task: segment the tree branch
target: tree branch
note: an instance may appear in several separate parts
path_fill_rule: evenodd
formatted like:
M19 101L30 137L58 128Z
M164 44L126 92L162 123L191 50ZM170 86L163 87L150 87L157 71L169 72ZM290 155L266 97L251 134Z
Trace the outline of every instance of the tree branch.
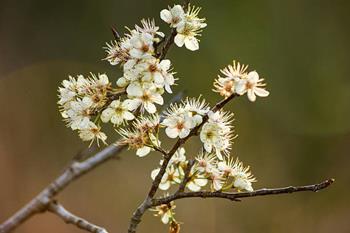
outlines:
M164 59L166 55L174 41L174 39L177 33L176 29L175 28L171 30L171 34L169 36L165 41L165 43L160 52L159 58L160 60Z
M71 213L67 210L60 204L55 201L52 201L48 206L48 211L49 211L61 218L62 218L65 223L74 225L81 229L85 230L92 233L109 233L103 228L98 226L91 223L86 220Z
M291 193L308 191L317 192L330 186L334 181L334 179L329 179L317 184L308 185L304 186L292 186L281 188L274 188L266 189L268 188L261 189L251 192L236 192L232 193L226 192L211 192L207 191L191 192L179 192L174 194L167 197L156 199L153 201L152 206L158 206L163 204L167 204L175 200L187 198L197 198L195 197L204 198L220 198L227 199L233 201L240 201L239 198L246 198L260 196L273 195L286 194Z
M126 146L120 146L110 145L98 153L82 162L75 161L55 180L33 199L10 218L0 225L0 233L7 233L13 230L32 216L38 213L46 211L53 198L72 182L88 172L112 158L126 148Z

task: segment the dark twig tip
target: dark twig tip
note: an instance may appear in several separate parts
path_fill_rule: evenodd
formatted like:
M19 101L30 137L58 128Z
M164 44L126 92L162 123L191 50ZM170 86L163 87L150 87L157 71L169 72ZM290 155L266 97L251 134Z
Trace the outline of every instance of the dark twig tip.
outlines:
M116 40L119 40L120 39L120 35L119 34L114 26L112 26L110 27L113 35Z

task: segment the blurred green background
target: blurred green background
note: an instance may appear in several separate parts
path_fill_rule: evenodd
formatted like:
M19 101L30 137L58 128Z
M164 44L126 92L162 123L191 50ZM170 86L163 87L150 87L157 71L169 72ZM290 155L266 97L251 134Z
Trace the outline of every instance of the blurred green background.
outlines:
M212 104L221 98L211 91L213 81L219 70L236 59L256 70L266 79L271 95L252 104L244 97L232 102L227 109L235 112L237 137L232 153L251 166L259 182L255 184L255 188L315 183L330 177L336 178L336 183L330 188L319 193L301 193L290 195L247 199L238 204L223 200L184 200L177 203L177 219L185 223L182 227L183 232L211 233L216 232L270 232L299 233L350 232L349 172L350 118L350 81L348 73L350 45L349 16L350 2L345 0L267 0L263 1L220 0L216 1L195 1L194 3L203 7L201 15L207 17L208 27L204 30L199 52L193 52L173 47L169 54L179 78L177 90L187 89L188 96L202 95ZM113 25L122 32L124 25L132 26L142 18L155 17L157 23L168 33L168 29L159 18L159 11L175 2L166 0L46 1L42 0L20 1L0 0L0 223L28 201L61 172L77 152L87 147L77 136L64 126L57 109L57 86L70 74L107 73L113 81L121 75L120 69L102 61L104 43L112 39L109 27ZM125 232L132 212L143 199L151 181L149 174L158 164L160 156L154 153L144 158L137 158L134 154L125 152L120 160L110 161L69 186L58 198L68 209L114 232ZM57 233L81 231L50 214L42 214L31 219L15 231L19 233L46 232ZM168 232L159 219L147 212L138 232ZM196 152L189 148L189 156Z

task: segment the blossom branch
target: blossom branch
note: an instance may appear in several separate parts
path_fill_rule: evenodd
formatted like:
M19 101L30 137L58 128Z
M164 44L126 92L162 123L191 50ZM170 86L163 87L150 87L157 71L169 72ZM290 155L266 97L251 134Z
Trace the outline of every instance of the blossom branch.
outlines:
M163 198L155 199L152 204L154 206L158 206L163 204L167 204L175 200L187 198L197 198L195 197L204 198L220 198L227 199L233 201L240 201L239 198L246 198L260 196L273 195L286 194L291 193L308 191L317 192L330 186L334 181L334 179L328 179L320 183L311 185L299 186L292 186L280 188L265 188L257 190L250 192L237 192L233 193L225 192L211 192L207 191L191 192L178 192L172 195Z
M128 233L135 233L138 225L141 221L141 219L146 210L152 207L152 202L155 195L159 187L160 182L172 157L179 148L190 138L198 134L198 130L207 122L209 118L208 115L205 115L201 124L192 129L187 137L178 139L174 145L169 152L164 155L164 158L161 166L159 172L152 183L151 187L147 196L143 202L139 206L133 214L129 226ZM228 98L224 99L216 104L211 110L215 112L223 108L226 104L237 96L236 94L231 94Z
M197 135L200 128L207 122L209 118L208 115L205 115L201 124L192 129L187 137L178 139L177 141L169 152L165 155L164 154L164 159L162 165L158 174L155 178L153 182L150 190L148 196L149 198L153 198L156 192L167 167L170 160L175 153L187 140L193 136ZM236 94L232 94L232 95L225 99L224 99L216 104L211 110L215 112L219 110L224 107L227 103L237 96Z
M109 233L103 228L98 226L91 223L86 220L71 213L67 210L60 204L55 201L52 201L48 206L48 211L62 218L65 223L74 225L78 227L79 228L92 233Z

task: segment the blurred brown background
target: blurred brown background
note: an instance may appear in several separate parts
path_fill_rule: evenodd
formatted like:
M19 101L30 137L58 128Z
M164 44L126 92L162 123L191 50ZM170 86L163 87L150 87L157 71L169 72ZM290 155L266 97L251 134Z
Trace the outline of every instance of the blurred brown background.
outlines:
M349 43L350 3L345 0L269 0L263 1L219 0L215 1L195 1L204 8L201 14L207 18L208 26L204 31L199 53L173 47L169 55L180 78L177 90L186 89L191 97L201 94L212 104L219 100L219 96L211 92L212 83L219 70L235 59L247 64L266 78L271 95L252 104L245 97L234 102L227 108L235 112L238 138L235 142L233 153L251 167L259 181L254 188L314 183L330 177L336 178L336 183L330 188L319 193L301 193L290 195L247 199L240 203L234 203L222 200L191 200L177 201L177 219L184 222L183 232L211 233L216 232L268 232L301 233L350 232L349 172L350 114ZM121 75L120 69L102 61L104 43L113 39L108 26L115 25L121 32L124 25L132 26L144 17L155 17L158 24L168 31L159 18L159 11L174 2L162 0L51 1L37 0L0 0L0 211L0 223L29 200L62 171L76 153L87 146L79 140L78 136L65 127L57 110L57 86L69 75L106 72L113 81ZM143 198L151 181L149 175L151 170L158 165L159 155L155 153L141 159L132 153L123 153L122 159L108 162L68 187L58 198L70 210L114 232L125 232L132 212ZM44 214L33 217L14 232L23 233L46 232L52 233L81 232L73 226L66 225L54 215ZM139 232L166 232L167 228L148 212L139 228Z

